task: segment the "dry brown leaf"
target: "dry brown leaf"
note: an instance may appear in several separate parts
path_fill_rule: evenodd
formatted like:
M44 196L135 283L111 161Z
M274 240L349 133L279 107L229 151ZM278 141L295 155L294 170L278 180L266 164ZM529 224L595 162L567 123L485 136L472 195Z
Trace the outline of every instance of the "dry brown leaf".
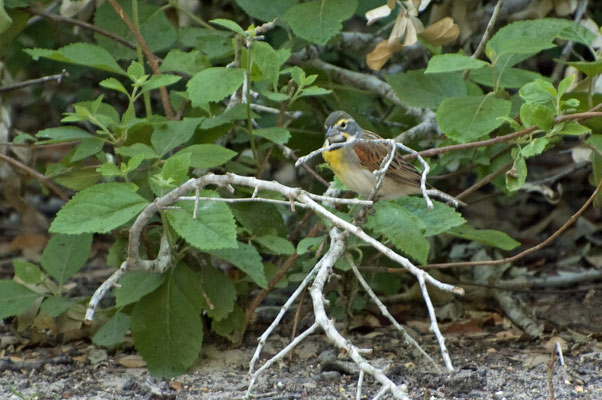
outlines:
M127 368L142 368L146 367L146 362L138 355L130 355L120 358L118 361L119 364Z
M444 18L430 25L420 34L423 39L435 46L446 44L456 40L460 33L460 29L458 25L454 23L454 20L450 17L444 17Z
M388 40L389 46L397 42L401 42L404 37L409 20L405 14L405 12L400 12L396 19L393 27L389 36Z
M515 21L529 19L535 19L542 18L546 16L554 9L554 5L553 0L541 0L537 1L531 1L528 7L511 15L509 18L511 21Z
M401 50L404 46L399 43L396 43L391 47L386 40L382 40L384 41L379 42L375 48L371 52L367 54L366 59L367 65L372 69L377 71L381 69L394 53Z
M556 336L552 336L548 341L544 343L544 348L550 351L556 352L556 343L558 343L563 351L567 351L568 347L566 340L562 339L563 338Z

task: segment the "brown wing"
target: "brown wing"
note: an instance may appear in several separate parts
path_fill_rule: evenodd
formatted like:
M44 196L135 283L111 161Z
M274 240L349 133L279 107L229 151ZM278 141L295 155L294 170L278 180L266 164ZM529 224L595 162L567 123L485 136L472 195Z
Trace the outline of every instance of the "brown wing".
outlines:
M383 143L358 143L353 146L354 150L359 159L362 166L372 172L381 168L382 161L390 152L390 147ZM396 152L394 158L389 167L385 175L386 176L400 183L418 186L420 185L420 175L413 165L404 160L400 154ZM378 135L365 130L362 138L367 139L381 139Z

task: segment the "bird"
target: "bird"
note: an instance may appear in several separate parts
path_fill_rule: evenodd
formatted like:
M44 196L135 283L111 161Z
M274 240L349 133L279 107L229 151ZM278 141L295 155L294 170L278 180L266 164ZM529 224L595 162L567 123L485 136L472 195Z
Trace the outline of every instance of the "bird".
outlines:
M392 148L387 143L381 142L370 143L374 140L383 140L378 134L364 129L347 112L339 110L331 113L325 120L326 139L324 147L334 144L356 141L360 139L369 141L363 141L331 150L322 151L323 158L330 166L337 177L351 190L366 198L370 195L377 182L377 177L373 172L381 169L382 160L390 154ZM391 164L385 173L382 185L376 196L377 199L392 200L403 196L421 193L420 183L421 175L413 165L403 159L401 154L395 151ZM455 203L454 198L437 190L432 190L433 194Z

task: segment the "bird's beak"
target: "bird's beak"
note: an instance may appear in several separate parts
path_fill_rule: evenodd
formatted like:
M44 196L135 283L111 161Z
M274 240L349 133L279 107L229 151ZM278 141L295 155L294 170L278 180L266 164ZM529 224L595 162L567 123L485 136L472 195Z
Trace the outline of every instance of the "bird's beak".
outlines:
M326 137L330 144L337 143L345 142L345 136L337 129L333 127L329 127L326 133Z
M334 130L332 126L330 127L329 127L326 133L326 137L329 138L333 136L337 133L335 129Z

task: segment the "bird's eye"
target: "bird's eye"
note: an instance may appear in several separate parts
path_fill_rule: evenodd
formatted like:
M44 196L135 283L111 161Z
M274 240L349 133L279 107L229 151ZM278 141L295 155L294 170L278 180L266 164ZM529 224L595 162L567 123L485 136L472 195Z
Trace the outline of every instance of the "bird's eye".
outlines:
M344 129L347 127L347 123L344 121L340 123L340 127Z

